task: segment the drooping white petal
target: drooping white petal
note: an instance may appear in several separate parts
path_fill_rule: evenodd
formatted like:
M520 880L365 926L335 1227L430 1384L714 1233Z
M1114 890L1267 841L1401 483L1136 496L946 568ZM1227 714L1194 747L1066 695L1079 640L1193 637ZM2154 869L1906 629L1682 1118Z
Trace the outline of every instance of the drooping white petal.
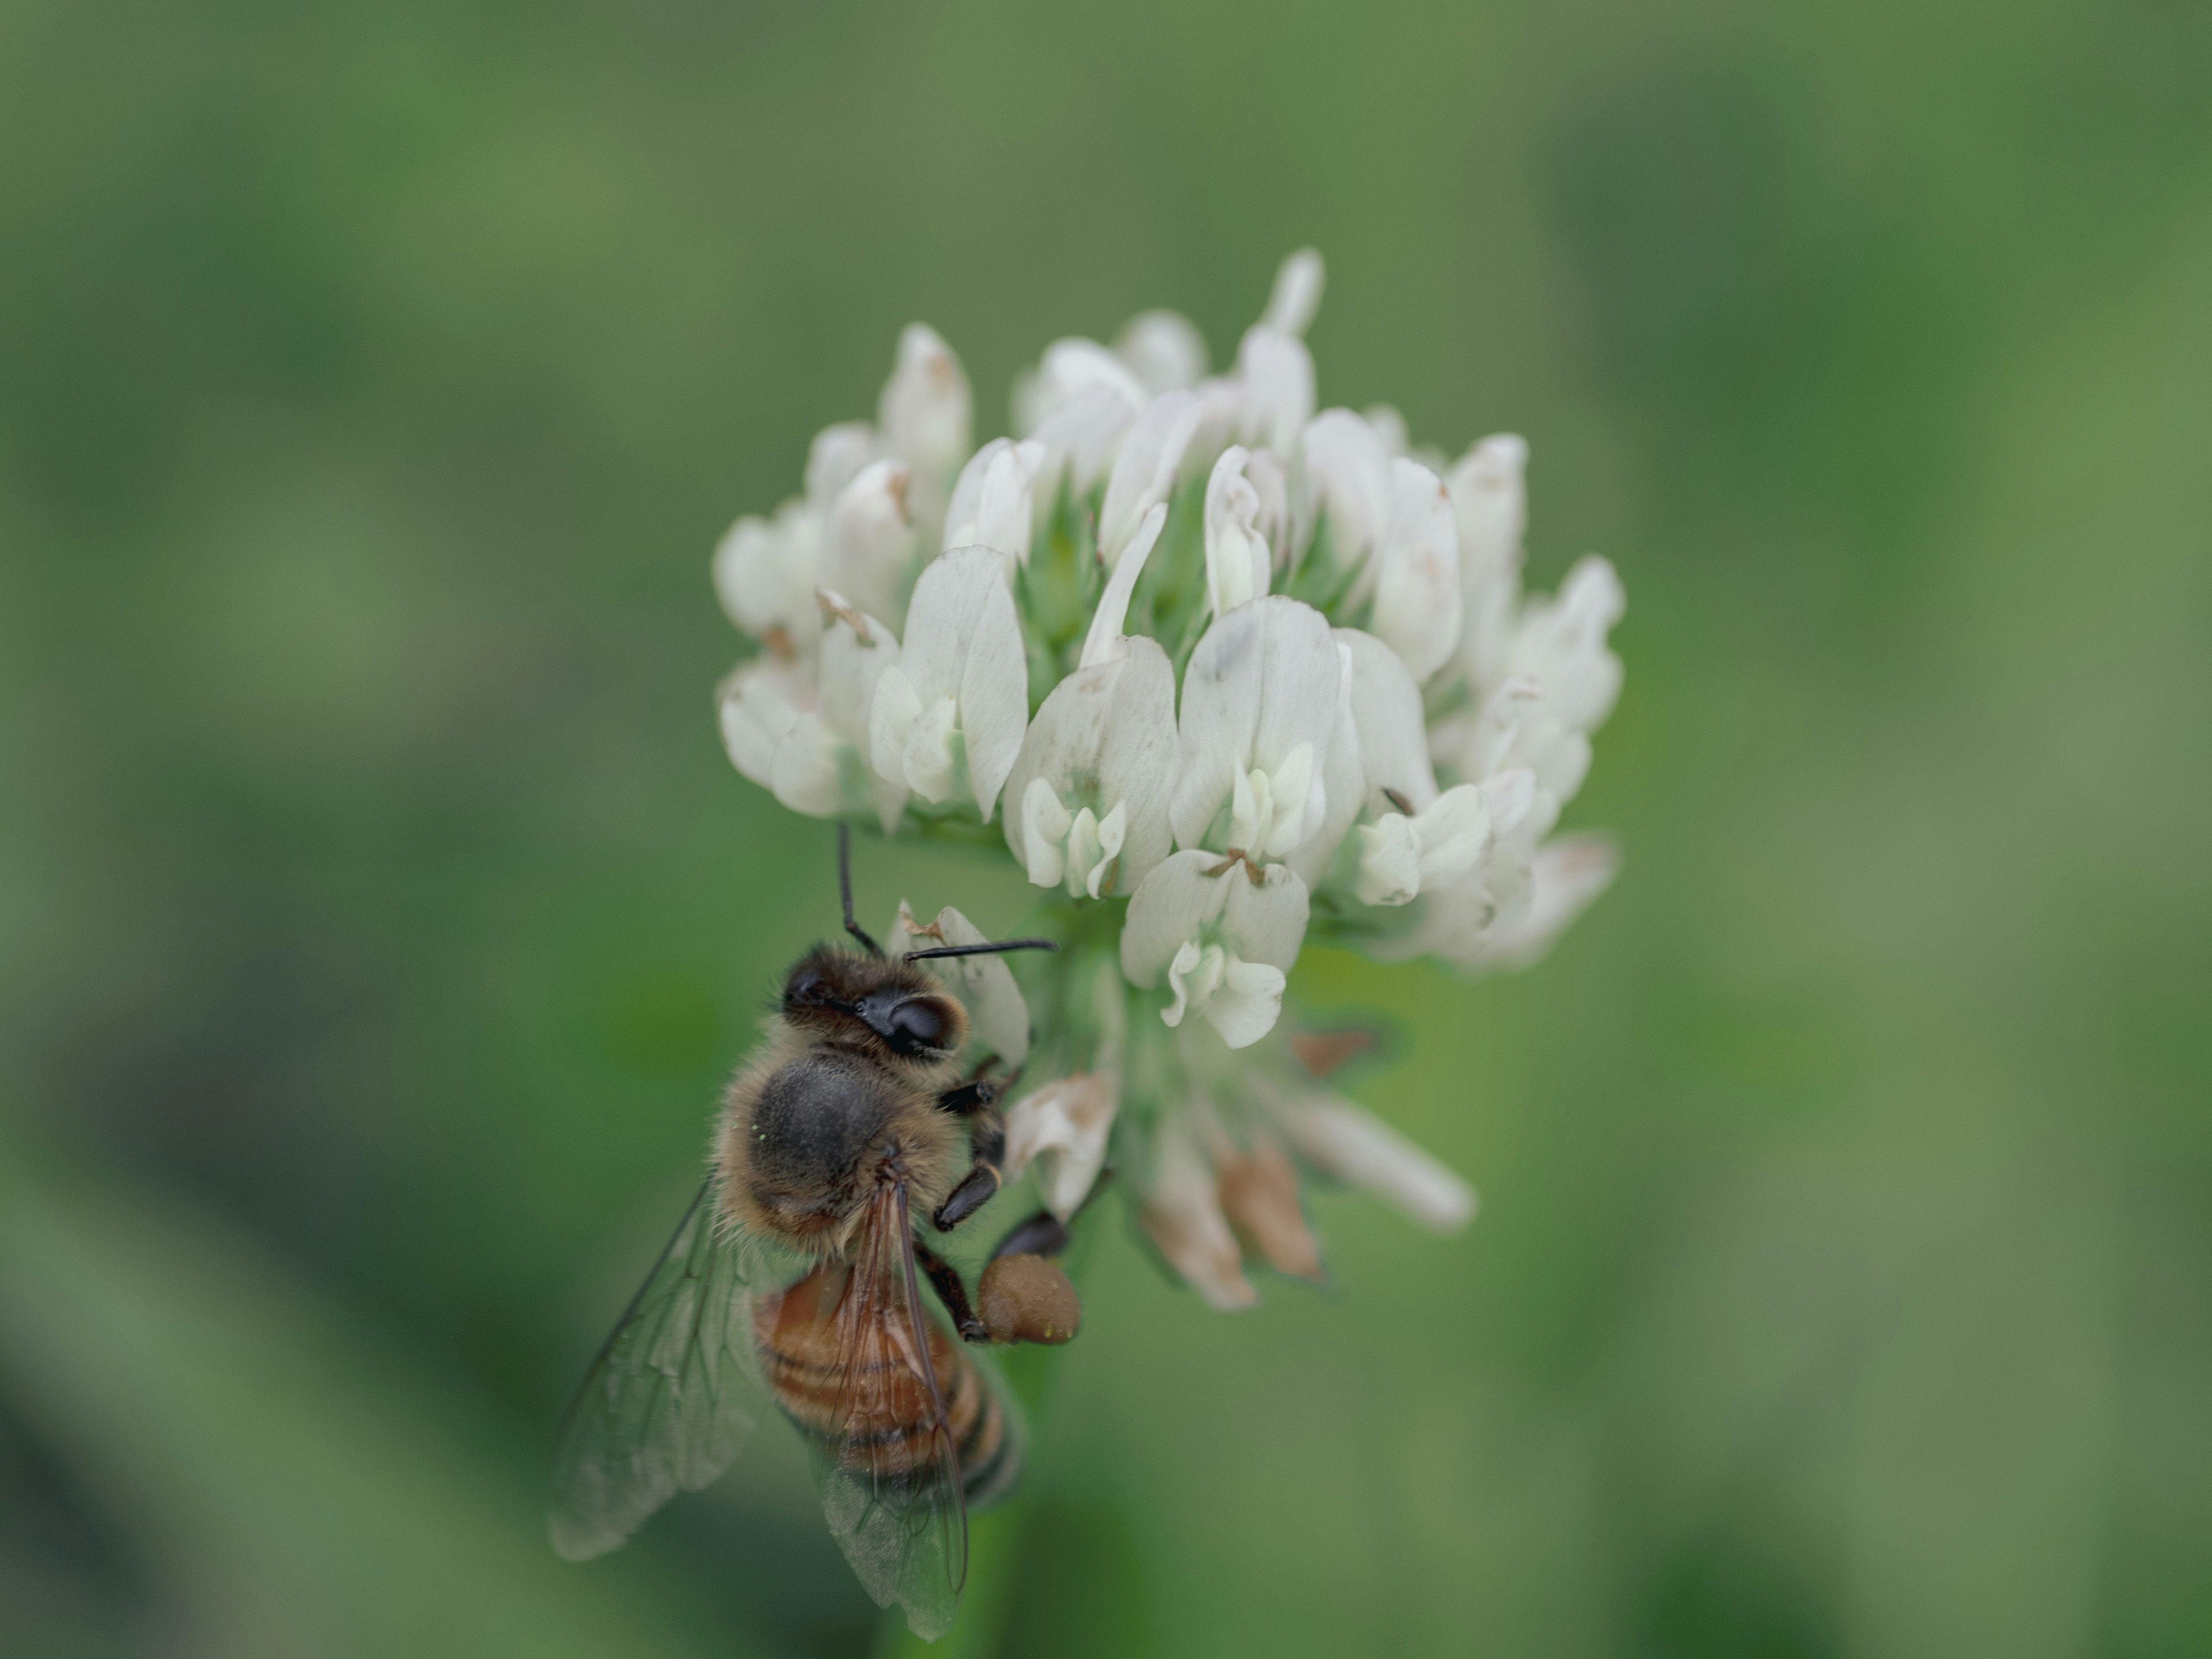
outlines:
M764 655L741 665L723 680L717 691L719 720L726 750L739 773L763 787L772 787L774 759L777 749L796 724L801 713L811 712L814 696L808 676L798 666Z
M1516 894L1493 891L1494 869L1423 896L1423 917L1413 931L1376 949L1377 955L1392 961L1431 954L1469 971L1519 971L1540 959L1570 924L1605 890L1618 870L1618 853L1608 841L1598 836L1566 836L1545 842L1519 870L1526 890Z
M1127 656L1076 670L1052 690L1032 722L1007 785L1009 796L1024 801L1024 811L1008 812L1006 829L1009 846L1036 884L1050 886L1069 878L1064 855L1079 807L1093 811L1097 845L1092 862L1079 872L1085 891L1097 876L1099 896L1108 892L1131 893L1170 849L1168 808L1181 757L1175 727L1173 668L1155 641L1141 637L1127 641ZM1046 856L1037 846L1040 834L1049 837L1055 853ZM1027 804L1033 795L1039 800L1034 817ZM1049 812L1042 804L1048 797L1059 810Z
M1180 725L1183 763L1170 814L1177 843L1185 848L1200 846L1242 779L1257 771L1275 779L1300 744L1309 745L1315 759L1325 754L1338 710L1343 674L1326 618L1299 601L1273 594L1217 617L1200 641L1185 672ZM1282 838L1291 848L1318 830L1327 811L1326 791L1317 774L1308 769L1306 795L1287 808L1273 803L1269 821L1296 823Z
M1097 529L1100 555L1111 568L1152 506L1167 501L1175 489L1182 462L1204 412L1201 399L1188 391L1172 391L1156 397L1145 405L1122 437L1109 478Z
M1285 456L1312 416L1315 404L1315 382L1312 360L1302 341L1261 325L1247 331L1240 345L1237 371L1237 402L1232 438L1250 446L1265 447Z
M1079 665L1087 668L1127 655L1128 641L1123 632L1129 604L1145 565L1165 525L1169 508L1164 501L1150 508L1110 573L1085 639Z
M1355 890L1361 902L1373 905L1400 905L1409 902L1422 892L1472 877L1491 848L1492 823L1487 800L1480 786L1467 784L1443 792L1428 809L1410 816L1392 811L1373 826L1361 826L1361 858Z
M843 804L838 760L840 744L817 712L800 713L778 743L771 760L769 786L779 802L789 809L808 816L821 817L834 816Z
M1155 1140L1153 1165L1139 1212L1141 1224L1171 1267L1216 1310L1229 1311L1255 1306L1259 1297L1241 1271L1241 1253L1221 1206L1212 1163L1191 1131L1188 1112L1170 1112Z
M968 380L955 354L933 330L917 322L902 331L894 372L881 392L877 423L886 447L923 477L938 481L948 477L969 451L972 401Z
M1508 663L1511 672L1532 677L1542 686L1547 708L1563 722L1584 733L1596 729L1610 713L1621 686L1622 665L1607 645L1607 635L1625 612L1625 594L1610 562L1594 556L1580 560L1569 573L1556 598L1534 597L1525 604L1512 636Z
M819 630L812 614L811 593L817 577L820 538L818 526L803 501L788 502L772 522L750 514L738 520L719 544L713 557L712 574L717 596L726 613L740 629L790 654L803 654Z
M1250 453L1240 446L1232 446L1218 459L1209 478L1204 506L1204 539L1208 599L1217 617L1267 594L1273 551L1260 523L1261 497L1244 473Z
M1457 1175L1389 1125L1334 1094L1321 1091L1285 1089L1260 1074L1250 1084L1297 1155L1323 1173L1387 1199L1419 1224L1442 1233L1455 1232L1473 1218L1479 1203L1474 1189Z
M1434 473L1402 457L1390 463L1393 513L1375 565L1373 632L1398 653L1416 682L1424 682L1451 659L1462 624L1456 529L1450 497Z
M1310 247L1297 250L1285 258L1279 269L1261 325L1280 334L1294 337L1303 337L1317 310L1324 286L1324 264L1319 252Z
M1006 1113L1006 1146L1003 1174L1008 1181L1018 1179L1035 1163L1038 1168L1039 1185L1046 1206L1063 1220L1070 1218L1088 1194L1103 1164L1109 1136L1118 1104L1115 1081L1103 1071L1073 1074L1056 1079L1014 1103Z
M837 423L820 430L811 442L804 475L807 501L826 509L859 473L872 462L882 458L881 441L874 428L865 421Z
M878 772L930 800L945 799L955 787L952 737L960 738L969 788L985 822L990 820L1000 789L1019 752L1027 720L1026 664L1020 631L1000 556L985 548L950 550L926 568L916 584L898 665L882 673L871 714L872 758Z
M1148 392L1155 395L1193 387L1204 377L1209 361L1204 337L1189 319L1174 311L1156 309L1142 313L1131 319L1115 339L1115 351Z
M1009 1068L1018 1068L1027 1058L1030 1041L1030 1020L1025 1001L1003 955L986 954L931 959L923 964L957 994L970 1016L974 1050L998 1054ZM944 945L970 945L988 942L988 937L957 909L947 906L927 926L918 925L903 899L884 944L890 955Z
M915 552L915 529L907 510L907 495L912 476L906 465L884 459L866 466L840 492L830 512L822 557L820 586L836 590L867 614L882 617L896 616Z
M1524 473L1528 451L1525 441L1514 434L1498 434L1477 442L1446 477L1458 526L1463 618L1459 654L1477 693L1486 693L1506 677L1512 624L1519 599L1525 515Z
M1380 545L1390 525L1396 498L1391 459L1379 435L1364 418L1346 408L1322 410L1304 429L1300 441L1308 507L1302 524L1325 512L1338 561L1347 566L1365 559Z
M1008 561L1008 569L1027 562L1032 539L1034 484L1046 459L1045 446L1034 441L1018 443L1003 437L982 447L961 470L946 514L945 548L975 545L989 547Z

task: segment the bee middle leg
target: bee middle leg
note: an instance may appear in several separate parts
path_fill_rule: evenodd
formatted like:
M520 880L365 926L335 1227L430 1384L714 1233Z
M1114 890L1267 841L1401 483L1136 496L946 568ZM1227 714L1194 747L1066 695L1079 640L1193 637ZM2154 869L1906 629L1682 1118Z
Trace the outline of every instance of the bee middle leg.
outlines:
M963 1340L975 1344L990 1341L990 1334L973 1308L967 1288L957 1267L929 1249L918 1237L913 1243L915 1261L931 1283Z

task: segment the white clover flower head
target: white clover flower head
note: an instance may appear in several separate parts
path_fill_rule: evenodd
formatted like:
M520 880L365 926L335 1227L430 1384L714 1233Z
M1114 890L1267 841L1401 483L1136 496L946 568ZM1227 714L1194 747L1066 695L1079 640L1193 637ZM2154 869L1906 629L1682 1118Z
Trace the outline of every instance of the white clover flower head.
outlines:
M1611 564L1585 557L1551 595L1523 592L1527 444L1498 434L1449 462L1389 406L1320 409L1306 335L1325 286L1318 254L1291 255L1225 372L1210 376L1205 339L1176 313L1142 312L1112 340L1059 339L1016 384L1012 433L975 446L969 381L945 342L919 324L902 333L874 419L825 428L808 450L801 492L770 514L741 517L714 551L713 581L723 611L757 646L717 691L723 741L737 769L795 811L1006 851L1062 949L1054 957L947 958L982 1048L1028 1081L1006 1115L1006 1176L1032 1179L1055 1216L1074 1217L1114 1164L1164 1260L1216 1308L1256 1301L1247 1264L1313 1279L1323 1257L1300 1200L1301 1170L1368 1189L1440 1231L1473 1217L1468 1184L1308 1072L1291 1038L1298 954L1310 937L1389 961L1430 955L1471 972L1521 968L1536 960L1613 878L1618 856L1601 836L1553 834L1622 686L1610 636L1625 602ZM921 926L902 906L893 940L975 944L983 935L954 908Z

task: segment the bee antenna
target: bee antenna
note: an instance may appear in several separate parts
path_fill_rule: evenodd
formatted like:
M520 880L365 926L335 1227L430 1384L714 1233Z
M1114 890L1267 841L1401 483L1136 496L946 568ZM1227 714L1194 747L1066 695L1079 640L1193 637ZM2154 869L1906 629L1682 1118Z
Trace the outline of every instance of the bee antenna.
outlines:
M864 946L871 956L880 957L884 953L873 938L860 927L854 917L849 860L850 826L841 820L838 824L838 873L844 930Z
M929 958L953 957L1029 950L1057 951L1060 947L1055 941L1039 937L1004 941L938 947L906 952L902 959L907 962Z

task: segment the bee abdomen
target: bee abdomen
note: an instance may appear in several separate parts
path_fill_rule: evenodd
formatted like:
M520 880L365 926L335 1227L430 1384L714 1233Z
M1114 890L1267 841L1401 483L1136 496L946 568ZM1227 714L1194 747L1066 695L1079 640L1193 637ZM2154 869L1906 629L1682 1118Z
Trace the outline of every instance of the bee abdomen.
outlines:
M881 1479L921 1481L932 1474L940 1452L935 1407L921 1378L899 1358L848 1364L841 1352L837 1322L834 1317L793 1318L787 1294L760 1298L757 1328L764 1378L782 1413L823 1453L848 1469ZM1001 1401L968 1353L933 1322L926 1327L930 1362L969 1501L979 1503L1005 1489L1017 1471L1016 1450Z

